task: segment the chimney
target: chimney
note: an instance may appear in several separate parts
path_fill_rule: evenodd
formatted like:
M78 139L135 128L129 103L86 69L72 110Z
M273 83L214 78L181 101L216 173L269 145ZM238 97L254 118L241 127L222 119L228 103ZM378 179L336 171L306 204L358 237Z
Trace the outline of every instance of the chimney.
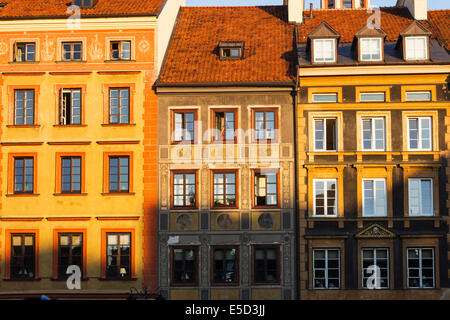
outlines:
M284 5L286 5L287 3L288 9L288 18L290 23L295 23L299 24L303 22L303 20L304 0L284 0Z
M427 20L427 0L397 0L397 6L404 6L408 8L411 14L415 20Z

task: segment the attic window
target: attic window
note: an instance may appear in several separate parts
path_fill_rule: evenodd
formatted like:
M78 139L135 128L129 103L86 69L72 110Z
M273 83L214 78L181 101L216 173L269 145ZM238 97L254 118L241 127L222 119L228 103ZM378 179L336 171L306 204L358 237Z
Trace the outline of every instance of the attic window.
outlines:
M406 37L406 60L423 60L427 59L427 38L425 37Z
M219 44L220 58L221 60L225 60L242 59L243 56L244 46L243 42L220 42Z
M92 8L94 5L96 1L94 0L73 0L73 5L79 6L81 8Z
M0 8L6 7L5 6L9 3L6 2L1 2L0 4Z
M363 38L361 39L360 40L360 55L361 53L360 60L363 61L378 61L382 60L382 38Z
M336 44L335 43L335 39L315 39L314 42L314 62L335 62L335 48Z

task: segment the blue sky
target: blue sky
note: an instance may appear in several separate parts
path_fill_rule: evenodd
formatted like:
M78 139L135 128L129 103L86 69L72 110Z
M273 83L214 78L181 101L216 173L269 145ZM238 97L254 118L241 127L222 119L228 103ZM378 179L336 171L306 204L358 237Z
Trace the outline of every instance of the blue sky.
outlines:
M222 6L227 5L231 6L240 5L279 5L283 3L283 0L186 0L186 6ZM428 0L428 10L443 9L450 9L450 0ZM371 0L371 6L392 6L396 4L396 0ZM320 0L305 0L305 8L309 8L309 3L313 1L315 9L319 7Z

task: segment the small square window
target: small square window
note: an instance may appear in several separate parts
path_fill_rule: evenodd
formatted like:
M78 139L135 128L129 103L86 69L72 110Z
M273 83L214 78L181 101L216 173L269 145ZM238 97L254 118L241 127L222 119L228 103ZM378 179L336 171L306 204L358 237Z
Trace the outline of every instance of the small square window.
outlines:
M111 53L110 59L113 60L130 60L131 58L131 41L111 41L110 46L110 55Z
M243 57L244 47L244 43L242 42L220 42L219 45L220 60L227 60L240 59Z
M14 47L14 62L30 62L35 61L36 50L36 46L35 43L16 43Z
M81 61L82 59L82 43L80 42L64 42L66 43L62 43L62 49L63 53L62 57L63 61Z

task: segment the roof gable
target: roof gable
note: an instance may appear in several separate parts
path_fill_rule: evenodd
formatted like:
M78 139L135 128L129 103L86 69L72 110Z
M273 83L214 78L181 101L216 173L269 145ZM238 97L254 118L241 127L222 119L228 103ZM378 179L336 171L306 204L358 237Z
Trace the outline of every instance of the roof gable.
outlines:
M431 34L431 32L422 25L419 21L415 20L407 27L407 28L400 33L401 36L425 36L423 35L430 36Z
M380 38L384 38L388 35L382 30L377 28L373 28L369 27L367 24L359 30L355 35L357 38L364 37L370 37L377 38L382 37Z
M330 25L325 22L322 22L317 28L308 35L308 37L312 39L323 38L339 38L340 36Z
M354 236L357 238L394 238L395 234L386 228L380 225L375 223L365 228L359 232Z

